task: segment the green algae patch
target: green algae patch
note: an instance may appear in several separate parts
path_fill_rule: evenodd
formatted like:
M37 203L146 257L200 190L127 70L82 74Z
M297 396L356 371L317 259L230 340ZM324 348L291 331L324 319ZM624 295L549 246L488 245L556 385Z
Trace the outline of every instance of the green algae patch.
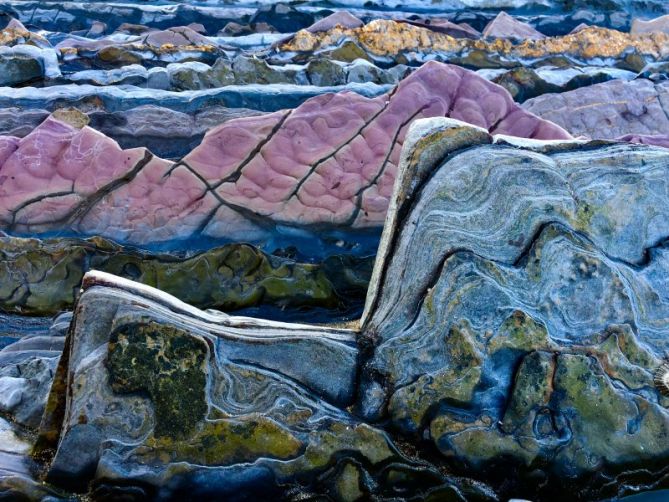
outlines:
M165 253L152 253L118 245L101 238L84 239L72 238L32 239L0 236L0 311L34 315L49 315L72 307L76 299L84 274L93 269L106 272L157 288L199 308L213 308L229 311L265 304L287 307L316 306L326 308L337 308L364 299L373 264L373 257L363 258L334 255L319 263L303 263L268 254L248 244L230 244L187 256Z
M392 396L388 405L394 422L403 424L413 431L418 431L432 407L443 401L455 403L468 403L473 397L474 389L480 380L481 372L482 356L476 345L475 336L468 321L462 321L458 325L452 326L444 340L444 349L446 353L447 361L443 369L437 372L420 376L415 382L399 389Z
M553 390L551 384L555 370L555 361L553 355L545 352L533 352L524 358L517 373L513 390L500 427L503 432L507 434L517 433L531 437L532 431L528 417L534 417L537 412L543 409L548 412L547 407Z
M516 310L502 323L497 334L490 342L488 348L488 352L493 353L504 348L513 349L517 349L529 351L533 350L546 349L555 345L550 343L547 330L543 323L534 319L526 313L520 310Z
M358 452L372 464L377 464L397 455L387 437L383 432L366 424L359 424L355 425L335 422L326 430L319 431L312 435L301 462L287 470L297 472L325 468L341 451Z
M112 335L109 344L107 366L112 390L120 394L133 393L147 393L151 399L155 412L155 437L187 438L194 430L196 425L204 419L208 409L205 392L206 388L206 363L208 356L208 348L205 341L187 332L171 326L161 325L152 321L145 324L130 324L119 327Z
M360 499L365 495L360 489L361 483L361 474L359 468L353 463L347 462L341 470L335 481L334 486L337 499L343 502L353 502Z
M282 460L289 460L299 455L303 448L301 441L276 422L259 414L253 414L246 416L202 422L190 438L184 439L177 439L167 436L151 438L135 452L143 461L182 462L211 466L220 465L229 465L254 461L260 458L270 458Z

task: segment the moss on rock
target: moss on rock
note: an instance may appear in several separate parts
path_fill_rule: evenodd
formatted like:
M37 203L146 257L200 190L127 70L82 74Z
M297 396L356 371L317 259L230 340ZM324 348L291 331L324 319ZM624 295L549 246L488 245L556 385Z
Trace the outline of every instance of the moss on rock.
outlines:
M155 412L155 423L154 434L158 437L182 438L187 437L193 432L197 424L204 419L208 408L205 394L206 382L206 363L208 356L208 348L205 341L183 330L151 321L145 324L128 324L117 328L111 336L109 344L107 365L112 389L118 393L146 393L150 396Z

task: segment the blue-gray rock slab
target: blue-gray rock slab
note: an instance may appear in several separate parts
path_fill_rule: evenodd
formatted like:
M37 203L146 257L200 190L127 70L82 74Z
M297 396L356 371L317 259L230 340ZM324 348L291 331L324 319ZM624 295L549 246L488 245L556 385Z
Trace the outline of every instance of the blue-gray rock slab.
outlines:
M532 471L558 492L561 479L581 487L590 499L611 496L622 486L645 486L646 481L630 479L630 473L642 466L661 480L669 457L669 401L652 379L669 350L669 196L669 149L619 143L578 141L544 142L495 137L489 145L485 137L465 148L439 151L439 139L453 122L416 121L402 156L401 173L425 173L404 184L400 174L394 196L398 220L384 230L360 335L374 347L363 366L358 407L361 415L372 421L388 420L407 436L430 439L449 462L469 473L514 472L529 493L542 494L541 482L532 481ZM424 155L426 143L440 155Z
M236 492L261 499L293 493L326 493L338 500L378 497L395 498L410 490L418 496L446 493L455 500L489 500L492 492L484 484L456 479L421 460L404 455L385 431L361 421L345 409L353 400L358 368L357 330L278 323L197 310L157 290L99 272L87 275L43 419L35 453L49 459L47 480L62 487L85 492L89 482L112 492L129 486L147 496L153 492L158 500L184 496L233 496Z

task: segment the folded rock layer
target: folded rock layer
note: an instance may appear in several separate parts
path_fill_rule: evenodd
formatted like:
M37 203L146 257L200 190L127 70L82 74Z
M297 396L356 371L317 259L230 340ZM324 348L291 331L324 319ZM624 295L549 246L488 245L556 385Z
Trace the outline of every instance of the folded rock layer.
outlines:
M64 229L79 233L99 235L126 242L141 244L200 236L261 241L276 224L292 226L316 225L343 228L378 228L385 218L404 135L412 122L421 117L450 116L498 133L541 139L561 139L570 137L562 128L523 111L502 88L466 70L438 63L427 63L387 94L371 99L349 92L316 96L295 109L231 120L207 132L201 145L177 162L162 159L141 148L122 150L117 143L89 127L77 128L51 117L24 138L0 137L0 222L5 229L21 233L38 233Z
M386 419L410 437L428 438L459 470L519 474L527 494L573 493L577 485L587 500L616 495L606 490L636 483L646 486L667 478L669 403L652 379L669 347L669 304L665 284L669 271L669 254L666 247L669 235L669 153L666 149L632 145L573 142L547 143L479 136L478 146L437 157L432 153L452 125L433 118L410 130L402 170L407 182L398 184L394 211L403 216L386 226L361 331L376 348L364 368L360 388L360 412L371 421ZM633 472L640 467L652 474L635 479Z
M329 492L336 499L434 497L458 500L488 500L531 495L538 501L568 494L579 500L593 500L669 484L669 399L653 378L669 346L669 306L665 285L669 272L668 150L649 146L578 141L539 141L491 135L484 129L440 117L417 122L409 131L360 331L276 323L202 312L152 288L99 272L87 275L43 418L37 451L49 458L49 481L82 490L87 482L109 494L127 487L156 498L239 490L259 496L297 494Z
M199 311L157 290L97 272L87 276L42 424L38 450L58 444L47 478L52 482L80 490L94 476L94 492L120 496L129 486L138 497L161 499L215 495L236 498L238 493L259 498L285 495L285 485L311 487L340 499L382 492L389 497L411 486L419 492L445 492L463 500L468 493L479 498L486 492L478 486L460 488L436 470L402 455L384 431L361 422L343 409L353 401L358 357L354 331L261 321Z

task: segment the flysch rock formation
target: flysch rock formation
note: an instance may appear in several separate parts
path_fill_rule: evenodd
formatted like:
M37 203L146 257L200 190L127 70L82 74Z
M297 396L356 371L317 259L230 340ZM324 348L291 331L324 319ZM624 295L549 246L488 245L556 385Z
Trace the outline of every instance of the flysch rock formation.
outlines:
M62 310L71 309L77 296L84 274L93 269L107 272L155 287L199 308L215 308L226 311L265 305L287 308L321 307L346 313L362 304L371 272L373 257L357 257L349 255L332 255L317 263L301 263L294 260L266 254L250 245L235 243L184 256L174 254L144 252L120 246L100 238L83 239L67 238L33 239L0 236L0 311L42 316L55 314Z
M150 287L97 271L87 274L41 424L35 453L47 461L48 481L82 491L90 480L94 494L119 495L127 492L158 499L190 495L306 496L310 493L327 493L339 500L442 497L448 500L504 500L517 495L542 500L567 494L575 500L593 500L669 484L669 400L652 380L669 346L666 245L669 234L669 151L649 146L568 140L540 141L490 135L487 130L449 119L435 118L415 122L408 135L360 331L270 322L200 311Z
M64 229L84 234L95 234L130 243L144 244L199 236L260 241L277 225L349 228L378 228L383 224L396 172L401 146L408 127L417 118L446 115L503 134L542 139L562 139L571 137L562 128L522 110L504 89L460 67L428 62L387 94L372 99L348 92L316 96L295 109L231 120L207 132L201 145L177 162L164 160L141 148L122 150L117 143L87 126L80 129L51 116L25 138L0 137L0 220L7 231L22 233L39 233Z
M403 455L384 431L361 422L343 408L353 403L358 354L354 331L275 323L198 311L158 291L102 273L87 274L53 389L72 389L71 399L58 390L52 391L42 423L37 450L48 457L50 447L58 445L50 462L47 480L79 490L93 477L93 494L120 495L129 491L141 498L167 499L216 495L235 499L241 492L246 497L284 496L288 485L296 495L304 487L317 488L342 500L352 500L373 490L391 495L412 487L419 492L447 493L463 501L468 494L481 498L487 493L478 483L458 488L452 479L433 468Z
M583 135L593 138L611 139L626 135L635 135L643 137L662 136L669 134L669 83L663 82L656 83L645 79L639 79L628 82L617 80L585 87L564 93L538 96L523 103L523 108L537 115L560 125L577 137Z
M150 104L137 106L126 110L109 110L97 104L93 106L80 102L75 104L77 108L88 116L90 126L117 142L124 149L145 147L160 157L169 158L180 158L198 146L207 131L231 119L246 116L260 115L262 112L245 108L229 108L219 105L211 105L191 111L180 111L166 107ZM0 134L6 136L25 137L41 124L51 114L47 109L28 107L0 108Z
M320 500L335 502L560 501L658 502L669 497L669 158L669 114L665 113L669 75L669 2L662 0L153 0L93 1L5 0L0 7L0 500L38 502Z
M592 26L564 36L534 39L512 40L508 38L479 39L457 38L422 27L390 20L376 19L359 28L336 27L328 31L314 34L306 30L299 31L292 40L278 47L276 57L298 55L309 57L314 54L331 53L333 49L344 43L354 44L371 57L384 62L419 62L439 58L472 67L485 68L515 66L520 63L531 65L543 64L550 59L571 63L622 67L639 71L648 63L667 59L669 52L669 34L661 32L633 34ZM515 24L508 27L508 36L513 37Z
M540 142L488 136L482 129L460 149L444 155L444 139L456 135L443 119L417 122L406 141L401 171L379 253L362 322L362 337L373 346L359 386L359 412L370 421L389 420L394 428L413 438L426 438L458 469L488 473L491 477L519 476L528 496L548 497L562 493L590 500L619 495L635 484L650 487L668 483L669 403L652 381L669 347L669 299L667 295L669 216L669 152L664 148L596 142Z

